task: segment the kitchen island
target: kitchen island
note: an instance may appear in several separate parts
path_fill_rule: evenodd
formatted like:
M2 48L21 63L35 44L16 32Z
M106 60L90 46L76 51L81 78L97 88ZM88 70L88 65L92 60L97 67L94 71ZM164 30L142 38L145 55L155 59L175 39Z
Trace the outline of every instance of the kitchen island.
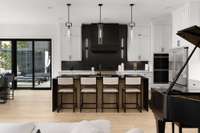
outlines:
M104 76L118 76L119 78L119 107L122 108L122 90L124 86L124 81L125 83L124 77L127 76L141 77L141 87L142 93L141 91L142 97L142 109L148 111L148 107L149 97L148 92L149 94L149 79L144 75L148 75L148 72L142 71L137 71L139 72L133 71L125 71L121 72L113 71L83 71L79 70L77 71L64 71L60 72L60 76L57 76L59 77L53 79L52 94L52 110L55 111L57 110L59 102L58 93L58 80L56 80L60 77L73 77L75 81L75 86L77 90L77 106L79 109L80 105L80 77L83 76L95 76L97 79L98 100L98 107L99 111L101 108L101 104L102 84L102 80ZM108 99L108 101L112 100L113 99Z

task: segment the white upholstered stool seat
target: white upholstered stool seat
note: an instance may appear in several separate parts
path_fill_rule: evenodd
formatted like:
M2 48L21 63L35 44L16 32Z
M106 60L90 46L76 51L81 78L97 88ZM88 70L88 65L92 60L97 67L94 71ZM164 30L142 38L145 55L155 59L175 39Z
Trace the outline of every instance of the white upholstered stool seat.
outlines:
M131 129L125 133L144 133L144 131L142 129L136 128L135 129Z
M74 92L73 88L69 88L65 89L67 88L61 88L63 89L59 89L58 92L61 93L73 93Z
M85 93L96 93L96 89L90 88L84 88L80 90L82 91L80 92Z
M140 89L136 88L129 88L124 90L126 91L124 92L129 93L140 93L142 91Z
M102 90L104 91L102 92L107 93L117 93L118 91L118 89L114 88L107 88Z

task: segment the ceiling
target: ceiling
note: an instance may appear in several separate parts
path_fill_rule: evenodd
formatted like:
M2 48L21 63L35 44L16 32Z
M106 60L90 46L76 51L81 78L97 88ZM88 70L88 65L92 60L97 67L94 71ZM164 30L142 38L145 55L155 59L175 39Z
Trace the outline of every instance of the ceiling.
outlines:
M69 2L72 4L71 9L71 20L73 24L88 23L94 22L98 22L99 18L99 10L97 4L99 3L103 3L102 12L103 22L109 22L128 23L130 20L130 10L129 3L135 3L136 5L133 11L135 23L145 23L166 14L170 14L171 11L182 5L187 2L194 1L192 0L133 0L135 1L129 0L103 0L99 1L95 0L0 0L0 23L21 23L25 24L34 23L42 23L46 24L49 23L64 22L67 17L67 8L65 4ZM200 1L200 0L196 0L196 1Z

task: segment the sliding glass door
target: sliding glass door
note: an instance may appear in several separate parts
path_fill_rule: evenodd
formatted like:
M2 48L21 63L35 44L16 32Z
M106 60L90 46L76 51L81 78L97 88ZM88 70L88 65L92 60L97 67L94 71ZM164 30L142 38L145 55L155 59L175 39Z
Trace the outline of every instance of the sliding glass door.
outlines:
M33 41L17 41L17 59L17 87L20 88L32 88L33 86Z
M0 74L3 73L12 73L15 75L16 79L14 83L14 87L16 88L25 89L50 89L51 73L51 40L49 39L0 39Z
M50 80L51 60L50 46L50 42L48 41L35 41L34 44L34 75L35 78L34 83L35 88L46 88L50 87Z
M13 72L12 71L12 45L11 41L2 41L4 40L0 41L0 74L9 73Z

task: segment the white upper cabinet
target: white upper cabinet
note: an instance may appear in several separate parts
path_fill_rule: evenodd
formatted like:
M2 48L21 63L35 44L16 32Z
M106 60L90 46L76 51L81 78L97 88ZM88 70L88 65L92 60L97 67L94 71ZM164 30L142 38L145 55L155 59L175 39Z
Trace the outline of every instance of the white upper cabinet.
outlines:
M152 34L151 38L152 37L153 53L167 53L169 50L172 42L171 41L172 31L171 33L172 29L171 24L161 24L155 23L157 24L152 24Z
M149 28L150 30L149 26L136 26L133 31L133 35L130 30L129 28L128 33L128 61L147 61L149 60L149 56L151 52L150 39L150 35Z

